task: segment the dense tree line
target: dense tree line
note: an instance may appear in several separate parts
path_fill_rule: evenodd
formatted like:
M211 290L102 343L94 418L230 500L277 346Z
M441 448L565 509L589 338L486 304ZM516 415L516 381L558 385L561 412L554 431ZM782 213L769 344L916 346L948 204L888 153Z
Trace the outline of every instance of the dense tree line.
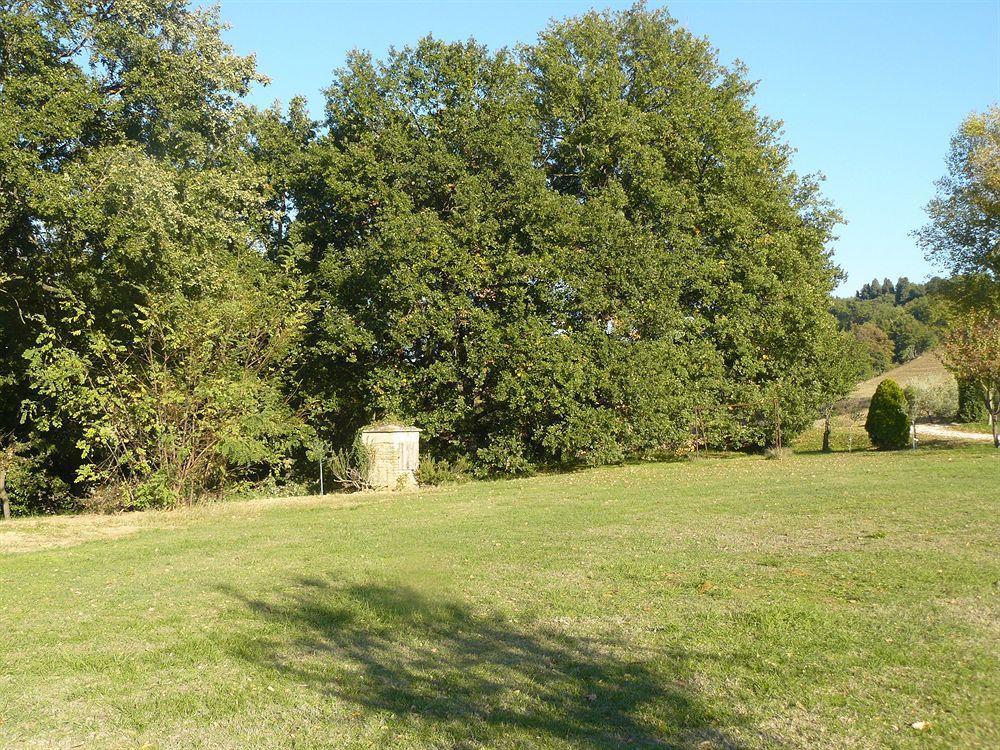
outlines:
M793 173L778 124L761 116L750 103L753 87L742 68L722 66L710 44L689 34L661 10L592 14L551 24L533 45L514 51L428 39L380 59L354 52L327 89L324 121L312 122L302 101L260 112L243 102L249 86L263 80L251 59L237 56L222 42L217 14L175 2L25 2L0 4L0 433L12 456L7 482L16 512L58 510L81 502L114 509L166 505L247 483L296 481L309 445L348 445L356 429L373 419L396 418L418 423L432 455L468 459L481 474L527 472L537 467L603 463L685 449L695 406L739 402L778 403L786 434L801 428L852 382L857 344L829 312L829 295L839 275L825 247L838 218L812 180ZM768 444L770 430L732 417L716 433L721 444L744 448Z

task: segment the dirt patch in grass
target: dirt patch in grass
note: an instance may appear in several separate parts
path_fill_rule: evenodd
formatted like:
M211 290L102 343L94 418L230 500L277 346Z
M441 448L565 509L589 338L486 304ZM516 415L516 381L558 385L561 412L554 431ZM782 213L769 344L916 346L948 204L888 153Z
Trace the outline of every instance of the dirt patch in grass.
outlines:
M112 540L129 536L140 530L153 529L175 529L212 519L247 520L258 518L274 510L286 507L326 507L347 509L398 500L401 495L382 492L363 492L365 493L250 499L234 498L173 509L130 512L118 515L94 514L23 518L0 524L0 555L34 552L46 549L67 547L98 540Z
M88 515L55 519L33 520L22 522L12 522L6 527L0 527L0 553L23 553L58 547L67 547L90 541L115 539L130 535L140 528L131 517L96 516Z

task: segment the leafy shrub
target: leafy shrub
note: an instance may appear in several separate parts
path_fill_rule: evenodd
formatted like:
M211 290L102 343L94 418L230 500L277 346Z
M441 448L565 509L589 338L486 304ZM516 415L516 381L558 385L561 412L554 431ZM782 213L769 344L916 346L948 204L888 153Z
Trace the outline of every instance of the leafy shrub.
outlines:
M958 384L958 405L956 418L959 423L977 423L987 421L988 413L986 409L981 386L974 382L967 380L960 380Z
M196 267L201 281L194 291L182 286L148 293L127 326L111 335L69 292L58 299L67 318L76 317L71 333L49 324L28 355L29 373L37 397L27 405L27 414L42 433L57 433L66 423L78 426L81 436L77 444L82 460L74 479L92 495L87 507L110 511L140 510L194 502L206 495L216 495L235 482L286 472L290 454L303 444L308 431L283 390L282 378L290 367L306 317L295 285L252 254L228 255L220 251L209 258L182 258L175 265L179 277Z
M531 460L525 454L529 451L524 442L513 436L498 436L488 446L479 449L476 455L477 463L477 472L484 476L492 474L499 474L511 476L529 476L534 473L535 468Z
M437 460L429 456L421 458L417 476L418 482L422 485L438 485L465 482L471 480L471 466L467 459L460 457L452 462L443 459Z
M314 494L314 485L307 482L289 481L282 477L267 476L262 482L248 482L233 490L227 492L226 498L247 500L258 499L302 497Z
M921 419L942 420L950 420L954 418L958 408L958 391L955 383L952 379L944 380L939 379L912 383L906 386L904 393L908 406L908 414L911 420L915 422Z
M350 491L359 491L370 489L369 473L372 457L370 450L362 441L359 433L350 449L333 451L326 463L335 483Z
M874 446L880 450L894 450L906 447L909 441L910 421L908 414L908 405L903 391L897 382L886 378L879 385L871 401L865 427Z
M79 509L79 501L71 495L69 483L47 470L51 465L56 448L36 439L12 442L9 435L6 440L0 438L0 472L6 470L4 485L8 496L10 511L15 516L38 514L49 514L73 511Z

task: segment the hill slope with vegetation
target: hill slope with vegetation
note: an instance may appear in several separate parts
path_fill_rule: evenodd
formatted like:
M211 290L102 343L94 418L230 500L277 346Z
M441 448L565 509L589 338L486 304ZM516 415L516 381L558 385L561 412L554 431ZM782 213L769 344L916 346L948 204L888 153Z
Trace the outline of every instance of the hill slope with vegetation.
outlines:
M839 402L843 411L866 408L879 383L886 378L891 378L902 386L936 383L945 383L957 389L957 384L954 377L944 365L938 353L929 352L894 368L859 383L848 397Z
M923 284L913 283L901 276L894 284L887 278L880 283L876 280L866 284L851 298L833 298L831 309L842 331L851 332L866 353L869 374L876 375L889 369L894 365L904 364L926 353L939 344L947 326L948 304L943 295L948 286L948 281L936 277Z

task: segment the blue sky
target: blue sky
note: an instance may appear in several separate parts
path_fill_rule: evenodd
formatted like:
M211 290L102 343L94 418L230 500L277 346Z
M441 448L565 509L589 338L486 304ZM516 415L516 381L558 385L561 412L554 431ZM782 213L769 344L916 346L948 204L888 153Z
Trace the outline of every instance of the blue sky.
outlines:
M836 262L850 274L840 291L849 292L874 277L905 275L918 281L933 273L909 233L924 222L923 207L933 193L933 181L941 175L950 137L966 113L1000 102L1000 0L937 2L719 2L666 2L672 14L696 35L709 37L724 61L741 59L760 83L756 101L763 113L784 121L786 140L797 149L796 168L802 172L823 172L827 177L824 192L843 211L847 222L834 246ZM239 53L256 53L260 70L272 79L271 85L254 93L254 102L264 105L300 94L307 96L316 115L322 113L322 91L350 48L361 48L380 54L431 33L445 40L474 38L494 48L532 41L550 18L575 15L591 8L624 7L630 2L460 2L342 2L327 0L223 0L222 16L232 27L226 37Z

